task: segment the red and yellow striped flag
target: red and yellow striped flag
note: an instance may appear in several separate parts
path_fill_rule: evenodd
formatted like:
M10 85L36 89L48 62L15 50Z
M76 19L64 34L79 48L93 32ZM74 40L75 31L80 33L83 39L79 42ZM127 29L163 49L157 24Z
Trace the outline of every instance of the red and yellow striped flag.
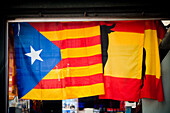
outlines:
M64 99L77 98L91 96L104 94L104 85L103 81L102 62L101 53L100 30L100 24L93 22L67 22L59 23L53 22L55 23L29 23L44 36L50 41L60 48L62 60L38 83L35 87L24 96L21 98L24 99L49 100L60 100Z
M145 98L156 99L159 101L163 101L164 99L163 91L162 86L161 68L160 63L159 49L159 45L164 36L166 31L164 26L163 25L160 21L145 21L145 28L144 47L146 51L146 70L145 74L144 85L141 91L141 98Z
M158 30L158 21L123 21L121 22L109 22L109 24L106 23L107 27L112 26L115 28L110 29L108 36L108 47L107 51L108 57L104 69L104 77L105 91L105 95L99 97L102 99L110 99L126 101L137 101L141 98L145 98L158 99L158 101L163 101L163 95L161 79L161 69L159 55L159 38L163 38L165 32ZM142 63L144 59L144 50L146 51L145 62L146 70L144 80L142 83L142 69L143 65ZM161 37L157 36L161 33ZM141 90L142 84L143 82L143 87ZM162 29L160 25L159 27L161 29ZM101 37L104 38L106 37ZM144 67L143 69L144 72Z
M14 39L12 29L13 31L12 26L10 26L9 32L10 36L9 34L8 45L9 45L8 48L8 63L9 61L8 68L10 70L8 70L9 86L8 93L9 91L9 100L13 100L16 95L17 97L17 86L16 71L16 65L15 58L14 43Z
M142 65L143 51L144 31L144 22L142 21L131 21L129 22L114 22L111 24L115 24L115 27L111 29L112 32L108 34L108 48L107 52L108 54L108 58L104 68L104 77L105 91L105 95L99 97L102 99L109 99L127 101L138 101L140 94L141 81L142 73Z

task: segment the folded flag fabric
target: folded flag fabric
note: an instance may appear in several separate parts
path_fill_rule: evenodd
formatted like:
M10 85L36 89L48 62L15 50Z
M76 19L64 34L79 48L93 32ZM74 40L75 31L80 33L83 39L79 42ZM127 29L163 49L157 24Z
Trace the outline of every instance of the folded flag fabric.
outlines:
M104 75L105 95L101 95L99 99L110 99L126 101L137 101L141 98L147 98L156 99L159 101L163 101L163 92L162 88L160 67L159 52L159 39L158 34L164 35L163 28L163 26L159 26L160 23L159 21L124 21L120 22L107 22L101 26L102 34L103 38L107 38L102 40L102 50L104 62ZM160 31L158 30L158 25L159 29L163 29ZM103 34L108 33L108 36ZM163 33L159 33L159 32L163 32ZM144 73L144 77L142 76ZM143 66L143 71L142 69ZM146 72L145 70L146 67Z
M17 97L17 83L15 82L17 82L16 78L17 80L16 75L16 67L15 56L14 51L15 53L14 48L14 43L13 30L11 25L9 28L9 35L10 33L8 40L8 63L9 61L8 66L8 71L9 87L8 91L9 99L9 100L13 100L16 95Z
M144 35L145 33L144 42L144 47L146 51L146 60L145 62L146 68L144 81L144 85L141 91L140 99L141 98L146 98L155 99L159 101L163 101L164 100L163 89L162 83L161 70L160 62L159 49L159 45L164 36L166 32L166 30L163 24L159 21L145 21L145 28Z
M17 76L18 94L20 98L25 99L48 100L59 100L84 97L104 94L103 72L102 69L101 47L100 36L100 27L98 23L92 22L71 22L59 23L56 22L52 23L17 23L13 24L14 31L15 45L15 50L17 70Z
M137 21L133 22L113 22L110 26L112 25L113 27L114 28L110 28L108 35L108 47L107 52L108 56L104 69L104 77L105 91L105 95L101 96L100 95L100 99L109 99L127 101L138 101L140 93L141 84L142 70L143 47L144 35L144 25L143 21ZM102 43L102 45L105 45L107 43ZM106 45L102 47L107 47Z

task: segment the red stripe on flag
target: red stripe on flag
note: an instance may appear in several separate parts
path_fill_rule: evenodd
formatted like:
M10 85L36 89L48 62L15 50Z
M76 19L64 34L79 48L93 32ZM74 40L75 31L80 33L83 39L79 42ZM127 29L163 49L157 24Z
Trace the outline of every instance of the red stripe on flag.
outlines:
M158 38L163 39L165 35L166 31L166 29L162 22L159 20L155 21L155 20L150 21L152 20L148 21L145 21L145 30L149 29L156 30L157 30L157 32Z
M164 97L163 88L162 81L162 77L161 75L160 79L156 79L157 83L157 100L160 102L164 101Z
M15 75L13 76L12 77L12 85L16 85L17 83L17 76Z
M9 83L8 87L12 87L13 85Z
M56 31L68 29L77 29L82 28L91 27L99 25L99 23L97 22L35 22L31 23L28 23L31 25L36 29L41 32L46 31Z
M167 30L166 29L162 22L160 21L156 21L157 29L158 38L163 39L165 35Z
M9 76L10 74L12 77L13 68L10 64L8 67L9 72Z
M116 24L114 28L110 30L112 30L112 31L127 32L142 33L144 33L144 21L138 21L134 22L118 22L114 24Z
M156 24L154 20L146 20L145 23L145 30L149 29L156 30L157 29Z
M101 54L96 55L87 57L72 58L63 59L57 64L58 65L53 68L56 69L60 69L68 67L68 63L69 65L69 67L75 67L88 66L96 64L102 63L101 56Z
M86 47L95 45L100 44L101 44L100 37L100 35L91 37L86 38L74 39L69 39L57 41L52 41L52 43L53 43L61 49L69 48L73 48Z
M78 77L67 77L63 79L43 79L37 84L38 85L33 88L35 89L50 89L63 88L67 87L80 86L84 86L91 85L99 83L103 83L103 74L101 73L102 74L90 75L92 76Z
M122 101L133 101L138 102L140 93L141 81L140 79L136 79L124 78L112 77L108 76L104 76L105 90L105 95L102 95L98 97L101 99L110 99Z
M141 95L140 98L145 98L156 99L160 102L164 100L163 90L162 85L162 78L158 79L157 80L156 76L150 75L145 75L144 84L144 85L141 91Z

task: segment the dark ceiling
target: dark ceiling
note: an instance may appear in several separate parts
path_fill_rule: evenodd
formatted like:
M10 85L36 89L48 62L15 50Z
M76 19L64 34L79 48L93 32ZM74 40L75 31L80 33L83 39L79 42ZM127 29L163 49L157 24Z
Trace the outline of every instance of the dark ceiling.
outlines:
M11 0L13 1L8 0L4 2L6 3L1 3L1 14L5 15L9 18L18 17L80 17L84 16L93 17L108 17L137 18L164 18L169 19L170 17L170 12L169 7L167 2L163 0L159 1L157 0L153 1L149 1L143 0L144 1L135 0L137 1L117 0Z

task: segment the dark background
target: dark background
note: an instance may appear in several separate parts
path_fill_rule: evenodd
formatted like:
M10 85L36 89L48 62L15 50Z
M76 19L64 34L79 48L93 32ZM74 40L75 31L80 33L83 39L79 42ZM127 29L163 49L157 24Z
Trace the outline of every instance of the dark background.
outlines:
M168 18L170 17L169 12L169 7L168 9L169 4L168 1L162 0L153 0L155 1L147 0L136 0L134 1L122 0L74 0L5 0L1 2L0 7L2 10L0 11L1 15L6 15L6 16L11 18L20 17L67 17L73 17L78 16L78 17L82 16L99 17L116 17L121 18L119 17L128 18Z

